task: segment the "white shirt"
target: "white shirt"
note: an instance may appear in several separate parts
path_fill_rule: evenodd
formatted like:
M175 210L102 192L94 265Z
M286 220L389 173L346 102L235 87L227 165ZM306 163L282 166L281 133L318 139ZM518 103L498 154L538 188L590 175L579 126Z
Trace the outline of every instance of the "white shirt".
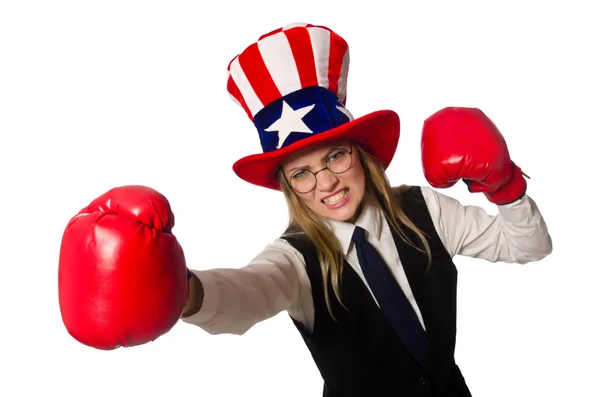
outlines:
M196 325L211 334L231 333L241 335L257 323L286 311L310 331L314 326L314 308L310 285L303 256L285 240L279 238L266 246L247 266L237 269L192 270L201 281L204 288L204 298L201 310L193 315L181 320ZM517 263L522 264L543 259L552 252L552 242L546 224L534 201L527 195L514 203L498 206L498 215L491 216L479 206L465 205L424 185L421 189L436 230L450 257L462 255L494 262ZM368 241L380 252L424 326L419 308L414 298L404 271L389 227L382 212L374 207L365 207L355 224L333 221L328 222L343 248L346 260L367 286L351 238L355 225L366 229Z

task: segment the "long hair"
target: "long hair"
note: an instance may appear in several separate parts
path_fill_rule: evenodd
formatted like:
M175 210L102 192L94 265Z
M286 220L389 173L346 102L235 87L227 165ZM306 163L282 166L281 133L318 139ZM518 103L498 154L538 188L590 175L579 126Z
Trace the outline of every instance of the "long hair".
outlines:
M325 300L329 313L334 317L329 294L328 283L330 283L338 301L343 307L340 284L343 272L344 254L337 238L325 222L302 202L288 184L283 173L280 168L277 178L288 204L290 218L287 236L299 235L306 237L313 243L316 249L322 273ZM403 240L416 249L427 254L428 258L428 267L431 263L432 257L430 248L424 233L407 217L398 198L400 193L410 187L404 185L394 188L390 184L383 166L374 158L362 149L358 144L354 143L358 150L359 157L365 173L366 184L363 202L373 205L381 209L392 228ZM415 246L401 227L400 223L414 232L422 243L422 247Z

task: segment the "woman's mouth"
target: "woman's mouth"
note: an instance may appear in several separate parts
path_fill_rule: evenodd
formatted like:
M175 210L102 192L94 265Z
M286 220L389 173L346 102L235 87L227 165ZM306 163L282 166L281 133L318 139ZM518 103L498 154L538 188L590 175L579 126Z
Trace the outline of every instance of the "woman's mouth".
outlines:
M350 198L349 189L345 188L334 195L328 197L322 200L322 201L327 207L331 209L338 208L345 204Z

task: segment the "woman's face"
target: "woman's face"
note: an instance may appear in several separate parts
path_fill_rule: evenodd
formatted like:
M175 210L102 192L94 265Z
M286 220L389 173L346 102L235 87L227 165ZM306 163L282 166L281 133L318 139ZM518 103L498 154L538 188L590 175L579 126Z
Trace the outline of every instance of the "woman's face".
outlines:
M365 191L365 175L356 146L347 141L342 141L325 143L299 152L287 158L282 165L286 180L290 183L299 199L318 215L333 220L347 222L353 222L358 214ZM317 174L315 178L311 172Z

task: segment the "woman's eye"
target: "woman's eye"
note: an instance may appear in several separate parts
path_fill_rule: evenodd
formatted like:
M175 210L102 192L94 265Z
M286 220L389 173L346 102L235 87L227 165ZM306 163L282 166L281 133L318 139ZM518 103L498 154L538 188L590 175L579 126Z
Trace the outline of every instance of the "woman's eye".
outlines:
M346 153L345 151L341 150L331 154L328 158L328 162L330 161L334 161L338 160L343 157Z
M307 171L305 170L300 170L292 175L292 179L300 179L306 177Z

